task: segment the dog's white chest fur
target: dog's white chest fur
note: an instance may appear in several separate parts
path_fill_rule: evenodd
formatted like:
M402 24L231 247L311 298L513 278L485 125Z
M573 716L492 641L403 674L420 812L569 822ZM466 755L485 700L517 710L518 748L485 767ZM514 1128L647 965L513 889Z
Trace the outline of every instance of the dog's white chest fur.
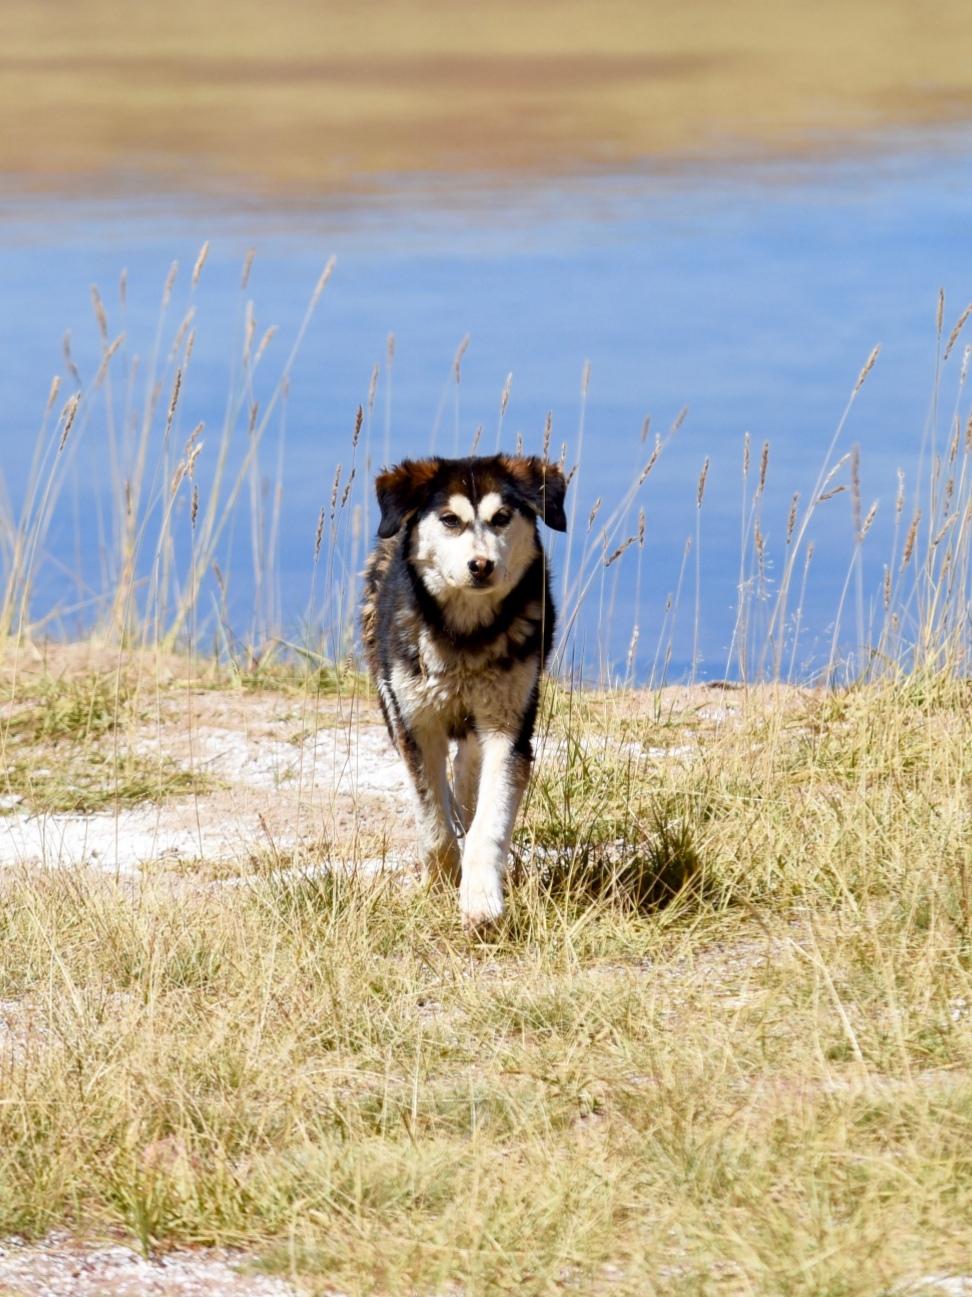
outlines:
M500 726L508 729L511 718L521 716L525 700L535 686L539 670L537 658L510 663L508 659L486 650L458 652L442 645L435 634L423 627L418 634L419 672L398 663L393 668L391 684L405 718L414 726L453 729L469 717L475 717L480 728Z

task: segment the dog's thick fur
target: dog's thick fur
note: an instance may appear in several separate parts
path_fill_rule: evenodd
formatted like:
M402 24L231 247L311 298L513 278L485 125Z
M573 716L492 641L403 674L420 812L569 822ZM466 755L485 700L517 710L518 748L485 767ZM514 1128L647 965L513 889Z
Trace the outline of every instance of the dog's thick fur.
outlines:
M459 884L461 912L468 927L479 927L497 921L504 909L503 883L514 822L529 778L541 673L552 646L555 622L545 555L537 531L538 516L554 530L566 531L565 482L561 469L535 457L501 456L407 461L377 476L376 492L381 512L377 543L367 566L361 621L363 645L390 735L407 766L414 787L419 850L427 879ZM448 777L450 739L457 742L452 789Z

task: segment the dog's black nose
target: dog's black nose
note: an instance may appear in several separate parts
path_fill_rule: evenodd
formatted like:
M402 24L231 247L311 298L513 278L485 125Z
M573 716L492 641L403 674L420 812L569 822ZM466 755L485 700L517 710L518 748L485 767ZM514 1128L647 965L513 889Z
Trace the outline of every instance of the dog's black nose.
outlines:
M493 560L482 558L476 558L468 561L468 567L473 576L481 579L487 577L493 572L495 565Z

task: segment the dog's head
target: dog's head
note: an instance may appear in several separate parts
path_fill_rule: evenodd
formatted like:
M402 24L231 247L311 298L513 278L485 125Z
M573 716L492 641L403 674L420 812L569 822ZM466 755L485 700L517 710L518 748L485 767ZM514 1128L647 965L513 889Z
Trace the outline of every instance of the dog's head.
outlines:
M410 554L430 592L440 596L455 590L481 590L504 594L517 584L540 551L536 525L538 516L553 530L566 531L567 522L563 505L567 485L560 468L535 457L500 455L453 460L436 458L405 462L377 476L376 492L382 515L377 534L384 539L395 535L406 523L412 526Z

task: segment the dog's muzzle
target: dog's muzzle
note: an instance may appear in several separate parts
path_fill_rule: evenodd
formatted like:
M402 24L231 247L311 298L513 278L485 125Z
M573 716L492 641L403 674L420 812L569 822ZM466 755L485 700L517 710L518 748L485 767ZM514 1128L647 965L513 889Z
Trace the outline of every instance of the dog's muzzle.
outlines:
M491 576L495 568L495 561L484 558L476 558L469 561L467 565L471 575L471 585L475 588L482 588L488 585Z

